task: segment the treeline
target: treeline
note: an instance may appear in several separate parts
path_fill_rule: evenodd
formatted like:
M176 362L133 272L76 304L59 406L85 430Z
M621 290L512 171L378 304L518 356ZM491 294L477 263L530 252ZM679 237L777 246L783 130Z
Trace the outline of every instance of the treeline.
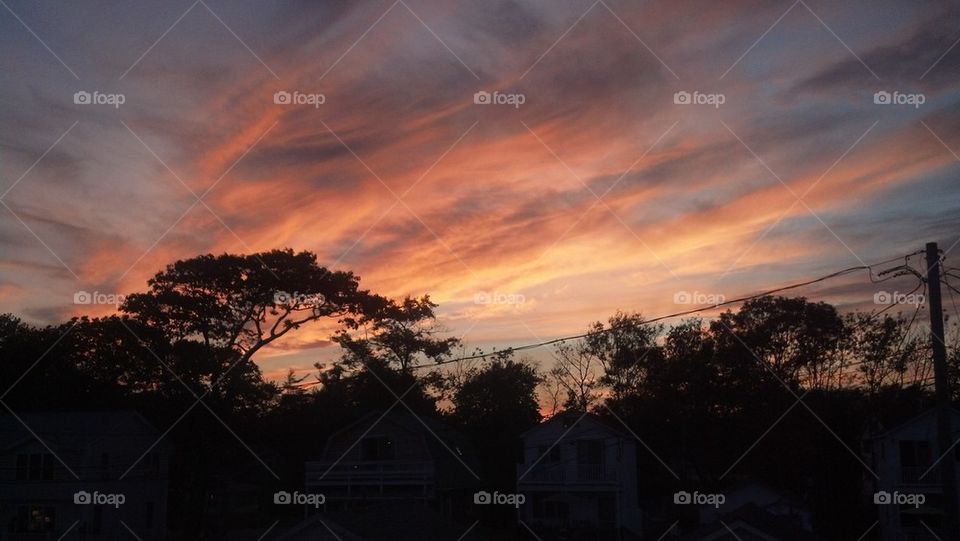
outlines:
M173 263L149 280L147 291L128 296L116 316L76 318L58 325L36 328L11 315L0 316L0 373L5 403L12 411L134 409L144 413L175 444L170 525L190 537L221 534L228 526L246 523L255 528L266 518L251 514L233 516L212 498L239 474L269 491L301 486L303 461L318 459L328 435L370 411L394 409L442 417L471 437L481 462L483 482L492 489L514 490L518 435L557 410L589 410L624 424L641 439L641 492L650 525L678 520L669 495L676 489L722 487L743 478L761 480L793 492L813 509L820 530L829 538L857 537L858 516L867 521L869 512L859 505L866 466L859 459L861 440L870 429L920 411L930 403L929 339L912 326L912 314L842 314L829 304L798 298L760 297L707 322L692 318L670 326L646 323L640 314L621 313L589 327L586 339L558 344L547 367L502 351L485 360L447 363L463 354L464 345L438 325L430 297L390 299L361 288L355 274L322 268L313 253L276 250L248 255L207 255ZM334 363L318 364L314 375L269 383L253 360L259 350L309 325L333 329L331 339L342 352ZM953 382L960 375L957 347L950 348Z

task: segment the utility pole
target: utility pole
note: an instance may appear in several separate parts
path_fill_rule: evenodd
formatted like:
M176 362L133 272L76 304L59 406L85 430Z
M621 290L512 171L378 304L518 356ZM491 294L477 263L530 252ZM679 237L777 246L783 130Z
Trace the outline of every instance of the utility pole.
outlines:
M955 471L955 462L952 450L952 394L949 386L944 339L944 327L941 300L940 267L940 256L937 242L926 243L927 282L935 381L937 405L938 454L941 458L939 465L943 490L945 541L960 541L960 520L958 520L958 498Z

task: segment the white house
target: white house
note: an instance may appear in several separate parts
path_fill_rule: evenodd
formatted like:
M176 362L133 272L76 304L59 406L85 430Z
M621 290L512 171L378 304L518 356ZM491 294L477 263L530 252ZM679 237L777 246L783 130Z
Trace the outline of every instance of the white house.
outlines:
M702 505L698 507L699 520L701 524L709 524L717 522L726 515L746 506L752 506L774 517L782 517L786 523L807 531L812 531L813 527L812 515L804 504L793 495L758 481L748 480L723 490L724 500L723 504L719 506L709 505Z
M372 412L332 435L327 442L321 460L306 463L305 486L307 491L325 494L328 506L339 507L350 506L350 502L390 501L418 501L435 503L439 508L447 510L457 501L467 501L475 489L477 464L470 445L466 438L440 421L426 416L416 416L406 411L392 411L388 413Z
M942 509L943 499L940 469L936 466L946 460L954 461L956 471L960 475L960 446L955 446L943 457L938 456L936 409L931 409L895 427L872 436L868 441L868 459L880 480L874 480L871 492L868 496L878 511L879 529L882 541L932 541L942 534ZM953 433L950 439L951 443L960 440L960 412L951 409Z
M24 413L0 416L0 540L21 541L69 539L118 539L132 531L143 541L166 539L167 487L169 456L168 444L160 440L160 433L138 414L132 411L103 412Z
M642 520L637 491L636 445L633 437L592 414L561 413L531 429L522 435L522 461L517 467L517 491L526 497L526 503L519 508L519 520L545 538L555 538L561 532L590 532L593 537L604 539L635 539L642 535Z

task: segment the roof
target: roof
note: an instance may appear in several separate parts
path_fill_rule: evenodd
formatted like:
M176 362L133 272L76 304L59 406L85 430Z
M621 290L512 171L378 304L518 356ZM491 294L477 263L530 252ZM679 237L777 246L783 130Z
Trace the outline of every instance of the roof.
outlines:
M682 541L704 541L716 539L730 539L730 529L736 531L738 526L769 537L781 541L822 541L821 537L803 529L788 517L780 516L769 513L752 504L747 504L725 515L719 519L679 538Z
M618 436L630 439L633 437L625 431L623 425L609 419L589 412L585 413L573 411L563 411L558 413L529 429L521 435L524 438L531 434L557 423L564 423L564 427L580 425L584 425L584 421L591 422L601 427Z
M146 438L159 439L160 433L141 414L131 410L118 411L82 411L21 413L14 415L0 415L0 449L8 449L30 440L38 438L52 447L83 448L105 440L118 441L123 439L136 440ZM162 441L159 445L168 446L168 442Z
M872 435L867 439L878 439L886 437L892 433L899 431L907 427L919 422L936 413L938 408L934 407L935 408L930 408L914 416L905 421L899 423L890 428L881 431ZM951 406L950 410L953 414L954 418L960 418L960 411L955 407ZM955 431L960 429L960 426L954 426Z
M404 430L421 435L428 451L443 479L449 484L472 484L479 475L477 457L472 444L467 437L436 417L425 415L417 415L405 410L398 411L388 410L387 412L373 411L363 416L356 421L333 433L328 439L324 453L324 458L336 458L328 456L329 447L336 438L357 428L387 425L397 426Z
M327 518L321 518L320 515L314 515L301 522L293 527L288 531L277 538L281 541L297 541L301 540L320 541L363 541L363 539Z
M480 541L486 539L478 530L477 524L472 525L468 522L458 522L427 505L408 501L392 501L378 503L361 509L341 510L331 511L325 514L323 520L326 524L332 526L328 518L347 529L358 538L372 540L387 539L391 540L444 541ZM357 538L344 537L342 541L353 541Z

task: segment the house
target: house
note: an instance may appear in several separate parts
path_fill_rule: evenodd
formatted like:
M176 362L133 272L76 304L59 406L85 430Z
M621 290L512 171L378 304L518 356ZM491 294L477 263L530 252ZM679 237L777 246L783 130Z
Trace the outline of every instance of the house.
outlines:
M937 409L930 409L903 423L874 435L867 440L867 459L879 479L875 479L871 487L870 502L877 507L880 537L883 541L922 540L933 540L943 536L942 511L943 500L941 476L937 461L948 460L954 461L956 470L960 479L960 446L954 446L945 457L938 456L937 430ZM951 443L960 439L960 412L951 408L952 434Z
M475 489L479 476L476 472L478 466L469 441L444 423L428 416L418 416L406 411L370 412L329 437L320 461L306 463L305 486L307 492L325 494L327 507L348 507L357 502L414 501L431 504L445 512L465 506Z
M142 540L160 540L166 537L167 491L170 449L157 430L138 413L131 411L110 412L76 412L24 413L0 416L0 540L83 539L111 539L134 532Z
M558 538L566 532L587 535L597 539L638 539L642 531L641 511L638 504L637 451L634 438L594 414L560 413L522 434L522 461L517 467L517 490L527 498L518 511L520 521L543 538Z
M799 525L788 516L773 513L752 503L747 503L728 513L717 517L696 530L679 538L682 541L743 541L747 540L768 541L822 541L822 539Z
M723 504L719 506L709 505L700 505L698 511L700 524L712 524L729 514L747 506L752 506L773 517L781 517L781 522L806 531L812 531L813 526L812 515L806 506L795 496L761 482L751 480L742 482L723 490L724 500Z
M276 538L280 541L364 541L363 538L359 537L335 523L318 515L313 515L281 534Z

